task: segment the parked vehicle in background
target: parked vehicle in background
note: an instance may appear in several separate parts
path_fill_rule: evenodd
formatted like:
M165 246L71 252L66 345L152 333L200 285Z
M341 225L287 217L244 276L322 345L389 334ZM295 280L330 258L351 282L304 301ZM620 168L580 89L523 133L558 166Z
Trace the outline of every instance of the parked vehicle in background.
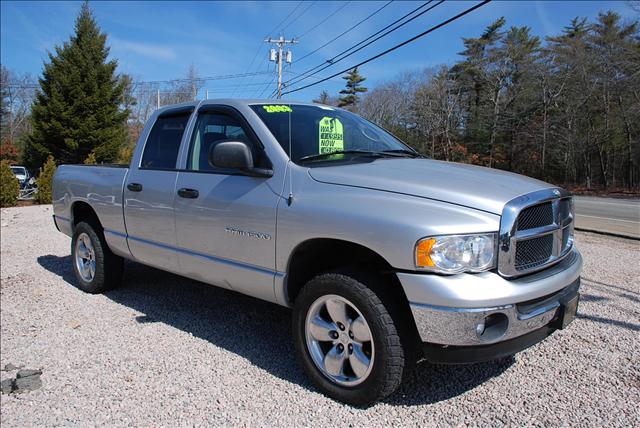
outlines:
M209 100L157 109L141 134L130 166L64 165L58 168L53 185L54 222L60 231L72 237L71 250L74 271L80 288L91 293L104 292L120 283L125 258L293 308L293 337L298 356L312 382L329 396L353 404L371 403L391 394L418 359L441 363L465 363L499 358L529 347L573 321L577 309L582 258L573 245L573 202L565 190L530 178L491 169L425 159L386 131L350 112L322 105L265 101Z
M18 180L20 184L20 188L23 189L28 186L32 178L26 167L22 166L15 165L10 167L12 171Z

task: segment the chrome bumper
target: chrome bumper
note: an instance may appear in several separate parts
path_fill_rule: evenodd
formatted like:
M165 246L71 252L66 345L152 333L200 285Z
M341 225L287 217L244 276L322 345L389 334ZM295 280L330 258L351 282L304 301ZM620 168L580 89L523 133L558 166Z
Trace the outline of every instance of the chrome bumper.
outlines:
M494 273L468 274L449 276L398 274L409 301L418 331L423 342L455 346L470 346L487 345L512 339L539 329L558 319L565 306L577 304L580 271L582 266L582 258L575 249L564 261L548 269L522 278L507 280Z

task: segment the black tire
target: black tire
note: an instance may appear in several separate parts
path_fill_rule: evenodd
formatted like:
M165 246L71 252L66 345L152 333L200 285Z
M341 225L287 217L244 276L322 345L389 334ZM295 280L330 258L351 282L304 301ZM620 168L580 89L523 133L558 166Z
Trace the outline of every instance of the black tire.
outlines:
M80 222L75 226L71 244L72 263L75 275L80 289L88 293L95 294L104 292L114 288L120 284L122 278L124 263L124 259L112 253L106 242L102 231L88 223L84 222ZM88 281L84 279L78 269L76 261L76 252L78 237L84 233L88 236L94 249L95 267L95 273L92 279Z
M326 273L317 276L309 281L300 292L295 302L293 314L293 334L295 347L304 369L314 385L327 395L337 400L354 405L366 405L371 404L392 394L402 382L403 375L412 365L412 353L405 350L401 336L404 332L399 330L388 309L378 296L367 286L355 278L357 275L338 273ZM321 297L329 294L338 295L353 303L364 317L371 331L375 353L371 371L362 383L352 386L341 385L328 377L314 363L307 345L305 329L307 314L314 302Z

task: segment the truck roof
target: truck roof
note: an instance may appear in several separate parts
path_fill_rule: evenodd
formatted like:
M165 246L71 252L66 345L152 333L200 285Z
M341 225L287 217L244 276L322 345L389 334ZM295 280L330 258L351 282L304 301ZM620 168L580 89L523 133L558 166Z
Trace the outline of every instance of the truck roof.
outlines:
M188 102L163 106L158 109L159 114L163 111L183 107L191 107L198 108L204 105L212 105L219 104L233 106L231 107L248 106L254 104L289 104L304 105L317 106L322 104L298 101L288 100L260 99L248 99L226 98L221 98L217 99L211 99ZM333 108L337 107L331 106Z

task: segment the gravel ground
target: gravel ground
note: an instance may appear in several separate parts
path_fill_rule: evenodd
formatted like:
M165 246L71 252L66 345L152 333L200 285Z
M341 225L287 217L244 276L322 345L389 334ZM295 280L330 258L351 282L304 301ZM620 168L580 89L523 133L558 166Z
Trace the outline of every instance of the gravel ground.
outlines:
M52 224L50 205L1 210L1 363L42 370L42 388L22 394L1 395L1 420L3 427L37 425L129 425L156 426L195 425L344 426L434 425L525 426L640 426L640 242L581 233L576 238L586 261L578 319L567 329L511 359L491 363L462 366L419 365L409 381L392 398L368 408L349 407L324 397L309 384L294 356L290 333L289 310L223 290L210 287L134 263L128 264L123 287L103 295L87 295L75 288L69 253L69 238L57 232ZM3 380L15 375L15 371L2 371Z

